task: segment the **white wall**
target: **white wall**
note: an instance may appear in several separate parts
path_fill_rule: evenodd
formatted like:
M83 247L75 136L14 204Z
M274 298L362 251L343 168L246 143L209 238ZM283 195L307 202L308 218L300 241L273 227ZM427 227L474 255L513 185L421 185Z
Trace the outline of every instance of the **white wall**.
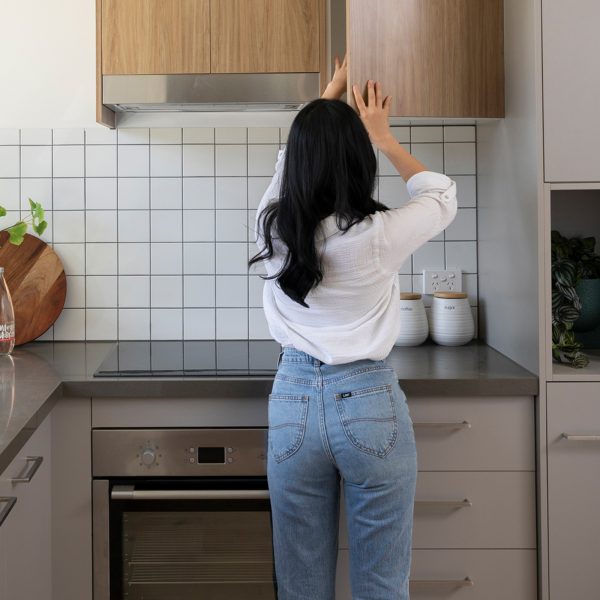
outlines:
M539 81L537 65L534 1L505 0L505 44L506 118L497 122L482 123L477 127L478 239L479 305L480 336L490 345L533 372L538 372L538 217L537 213L538 175L541 171L541 160L538 152L539 128L540 121L536 90Z
M0 0L0 128L59 127L87 127L95 125L95 0Z

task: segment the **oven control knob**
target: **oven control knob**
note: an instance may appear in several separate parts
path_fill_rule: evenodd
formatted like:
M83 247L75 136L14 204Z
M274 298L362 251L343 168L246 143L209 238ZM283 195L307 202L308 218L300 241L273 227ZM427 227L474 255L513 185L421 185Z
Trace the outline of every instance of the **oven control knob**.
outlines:
M142 452L141 459L143 464L147 466L149 466L153 465L156 461L156 455L155 450L151 448L147 448Z

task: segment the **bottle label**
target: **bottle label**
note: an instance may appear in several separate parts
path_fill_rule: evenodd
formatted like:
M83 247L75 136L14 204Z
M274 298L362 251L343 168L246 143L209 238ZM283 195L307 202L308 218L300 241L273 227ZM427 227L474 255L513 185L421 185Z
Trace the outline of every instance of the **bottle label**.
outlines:
M0 342L5 341L13 341L15 338L15 325L14 321L6 323L0 323Z

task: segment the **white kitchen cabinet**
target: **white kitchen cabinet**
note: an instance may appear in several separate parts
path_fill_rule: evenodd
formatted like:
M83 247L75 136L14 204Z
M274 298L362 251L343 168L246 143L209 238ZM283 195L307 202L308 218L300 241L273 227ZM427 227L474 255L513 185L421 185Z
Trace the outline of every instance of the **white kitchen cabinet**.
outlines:
M50 438L51 426L50 417L47 417L24 446L10 465L0 476L0 495L18 498L16 504L0 528L0 561L2 562L3 576L0 589L3 593L0 598L13 600L52 600L51 500L51 457ZM28 479L29 481L14 482L15 478Z
M600 53L600 37L597 32L600 19L600 3L596 0L577 0L567 3L562 0L542 0L543 75L544 140L545 182L577 182L600 181L600 161L598 157L598 140L600 136L600 112L598 108L600 93L600 69L597 64Z
M598 597L600 585L600 572L598 568L600 557L600 473L600 383L584 382L569 383L558 382L547 384L548 501L549 545L549 590L551 599L587 600Z
M537 594L534 399L528 396L500 397L411 397L408 402L415 433L418 461L418 470L415 500L410 581L411 598L422 600L439 600L443 598L470 598L476 600L534 600ZM338 560L336 579L336 600L351 600L349 543L342 495Z

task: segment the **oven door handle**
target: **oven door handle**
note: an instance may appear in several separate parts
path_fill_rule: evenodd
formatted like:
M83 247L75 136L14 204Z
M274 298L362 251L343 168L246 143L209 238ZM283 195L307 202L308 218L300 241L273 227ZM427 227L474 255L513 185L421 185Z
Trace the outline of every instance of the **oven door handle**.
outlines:
M268 500L270 497L268 490L145 490L136 490L134 486L113 486L111 493L111 500L220 500Z

